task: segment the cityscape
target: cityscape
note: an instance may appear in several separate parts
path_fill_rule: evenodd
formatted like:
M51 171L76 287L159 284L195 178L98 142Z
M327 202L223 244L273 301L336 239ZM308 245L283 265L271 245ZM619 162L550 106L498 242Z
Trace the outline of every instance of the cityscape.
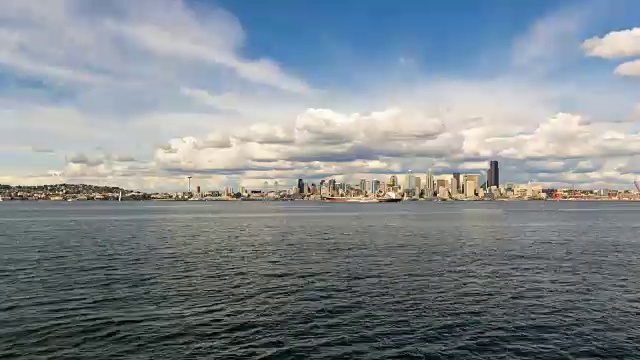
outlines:
M640 185L635 181L635 190L559 188L545 188L541 185L532 183L520 184L500 181L499 161L491 160L486 174L454 172L450 174L435 174L429 169L423 175L410 170L404 175L392 174L386 180L372 179L362 179L357 183L338 182L334 178L322 179L316 182L311 182L301 178L293 185L280 184L276 181L270 183L265 181L261 189L253 189L242 186L211 190L202 189L200 185L192 186L193 176L186 176L186 191L170 192L143 192L116 187L81 184L58 184L35 186L20 186L0 185L0 201L24 200L39 201L129 201L156 200L193 201L283 201L299 200L321 201L392 199L402 201L429 200L434 201L494 201L517 200L579 200L640 201Z

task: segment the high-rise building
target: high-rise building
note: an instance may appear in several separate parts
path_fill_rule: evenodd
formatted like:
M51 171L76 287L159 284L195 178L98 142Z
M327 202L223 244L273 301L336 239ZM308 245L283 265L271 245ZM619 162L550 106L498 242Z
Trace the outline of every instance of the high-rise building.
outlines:
M199 185L195 188L197 189L196 193L199 194L201 194L201 189Z
M298 179L298 183L297 181L298 187L298 194L305 194L305 188L303 179Z
M404 191L414 191L415 189L415 176L412 171L413 170L408 170L406 177L405 175L404 187Z
M429 197L433 196L434 190L434 179L433 174L431 169L430 168L426 174L426 177L425 190L427 197Z
M420 195L422 189L421 185L421 178L419 177L415 177L415 195L418 196Z
M391 177L390 175L389 183L390 183L392 187L394 187L398 186L398 179L396 175L392 175Z
M330 179L329 182L329 194L332 195L336 193L338 189L337 190L336 180L334 179Z
M475 195L475 190L477 186L475 179L472 179L468 177L467 178L465 185L465 194L463 194L467 197L474 197Z
M461 174L457 174L458 176L456 179L455 173L451 180L451 194L453 195L457 195L459 192L459 187L458 182L459 176Z
M371 191L370 189L371 195L373 195L377 194L380 189L380 181L376 179L374 179L371 183Z
M360 191L364 194L367 190L367 180L365 179L360 179Z
M494 160L490 161L490 167L487 174L487 187L491 187L494 186L498 187L499 185L499 168L498 161Z
M452 185L452 194L455 189L455 194L461 191L462 184L461 181L461 175L459 172L455 172L454 174L453 172L453 179L455 179L456 186L455 187L455 188Z

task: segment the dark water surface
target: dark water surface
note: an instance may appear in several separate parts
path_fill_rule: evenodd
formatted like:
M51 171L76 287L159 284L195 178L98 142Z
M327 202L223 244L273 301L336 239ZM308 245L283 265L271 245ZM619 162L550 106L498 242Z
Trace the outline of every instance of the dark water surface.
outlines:
M0 203L0 358L180 359L185 358L299 358L332 359L344 358L515 359L640 358L640 204L579 202L343 204L303 203L184 203L162 202L110 203L6 203Z

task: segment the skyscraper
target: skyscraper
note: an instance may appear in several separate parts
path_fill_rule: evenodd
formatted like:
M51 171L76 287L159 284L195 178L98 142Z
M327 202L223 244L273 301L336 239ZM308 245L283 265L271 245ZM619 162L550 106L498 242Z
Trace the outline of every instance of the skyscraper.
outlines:
M455 180L455 184L456 184L455 188L452 185L452 194L455 189L455 194L456 193L461 192L461 175L459 172L455 172L454 174L453 172L453 177Z
M361 179L360 182L360 190L361 190L363 194L367 191L367 180L365 179Z
M298 179L298 193L300 194L304 194L305 192L305 188L303 179Z
M373 195L377 194L380 189L380 181L376 179L374 179L371 183L371 195Z
M427 197L431 197L433 195L434 191L434 179L433 174L431 169L430 168L426 174L425 192Z
M499 168L498 161L494 160L493 160L491 161L490 162L490 167L487 174L487 185L489 188L493 186L499 187Z
M415 195L419 197L422 189L421 182L421 178L419 177L415 177Z
M398 179L396 175L392 175L390 178L389 183L390 183L392 187L398 186Z
M405 177L404 186L404 190L405 192L410 191L414 191L415 189L415 176L412 171L413 170L408 170L408 172L406 176Z

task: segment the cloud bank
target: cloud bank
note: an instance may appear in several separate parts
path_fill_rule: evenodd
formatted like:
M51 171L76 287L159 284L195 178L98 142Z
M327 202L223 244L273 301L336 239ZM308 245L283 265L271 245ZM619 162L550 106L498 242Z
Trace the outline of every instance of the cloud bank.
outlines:
M3 161L0 183L41 183L67 181L117 185L148 190L182 190L185 176L192 175L205 187L232 185L261 186L264 181L293 185L296 178L317 179L332 177L351 182L363 177L382 179L408 170L446 172L457 170L475 172L486 169L491 158L501 161L502 179L519 182L533 181L552 185L617 186L628 187L640 172L640 129L633 120L640 119L640 97L611 82L607 89L625 111L624 117L609 109L615 107L584 84L553 72L568 67L563 61L581 51L588 57L622 61L613 72L631 78L640 75L640 28L612 32L582 41L580 35L589 20L586 15L561 12L537 20L528 31L503 44L510 51L512 68L477 77L458 75L428 77L418 71L411 74L412 81L397 81L384 76L387 69L376 69L376 80L355 92L348 84L321 89L276 59L246 55L247 33L236 17L222 9L169 0L109 1L52 0L43 4L14 0L0 2L0 69L15 86L0 89L0 133L9 135L0 148ZM535 80L522 74L540 74Z

